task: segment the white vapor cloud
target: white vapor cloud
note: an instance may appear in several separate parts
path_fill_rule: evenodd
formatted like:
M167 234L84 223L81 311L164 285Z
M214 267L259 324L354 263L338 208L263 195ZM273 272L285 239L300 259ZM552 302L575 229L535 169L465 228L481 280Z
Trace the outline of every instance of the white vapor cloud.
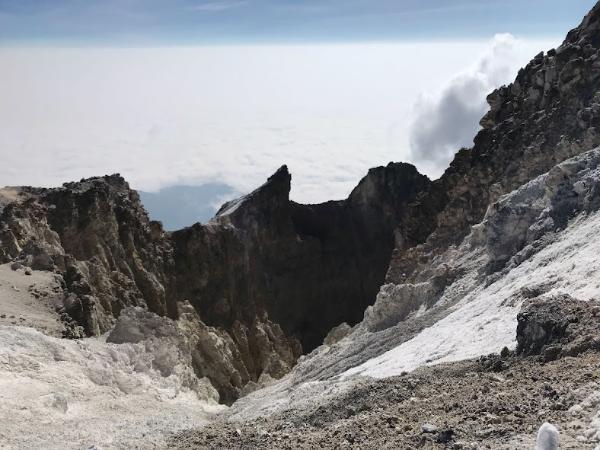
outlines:
M134 188L151 192L172 185L226 184L236 192L246 193L264 182L281 164L288 164L293 177L292 199L311 203L346 197L369 168L393 161L411 160L430 175L435 175L442 159L409 149L409 127L419 93L431 94L446 84L450 77L473 65L474 55L485 54L488 41L465 42L284 46L127 48L117 49L0 48L0 185L27 185L52 186L84 177L120 172ZM481 80L463 84L470 116L460 116L468 123L463 134L455 139L461 144L473 137L486 91L506 78L492 57L480 60L468 73L478 73ZM514 45L519 61L526 62L540 50L553 46L545 40ZM421 121L434 134L445 127ZM425 94L417 111L440 102L427 103ZM433 110L438 124L448 117ZM503 57L503 46L497 41L495 51ZM507 39L508 54L513 44ZM472 136L465 137L470 126Z
M413 109L414 118L410 127L410 154L413 161L430 173L441 174L460 147L470 147L477 132L480 128L479 121L488 109L486 96L495 89L514 80L519 69L536 53L547 48L543 47L533 48L531 44L517 39L509 34L497 34L491 41L487 50L469 67L452 77L438 92L421 94L415 103Z

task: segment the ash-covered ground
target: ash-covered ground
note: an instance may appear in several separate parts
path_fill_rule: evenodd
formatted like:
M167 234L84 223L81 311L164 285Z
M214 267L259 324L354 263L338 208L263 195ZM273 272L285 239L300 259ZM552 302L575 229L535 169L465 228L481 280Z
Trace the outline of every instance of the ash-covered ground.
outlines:
M271 416L245 421L229 421L225 418L197 431L190 431L175 435L169 440L172 448L249 449L254 448L273 449L324 448L389 449L533 449L539 426L548 421L559 428L561 449L599 449L600 427L600 353L590 352L578 357L568 357L545 363L538 357L483 357L479 359L422 368L402 376L379 380L364 378L357 383L353 390L320 406L290 410Z

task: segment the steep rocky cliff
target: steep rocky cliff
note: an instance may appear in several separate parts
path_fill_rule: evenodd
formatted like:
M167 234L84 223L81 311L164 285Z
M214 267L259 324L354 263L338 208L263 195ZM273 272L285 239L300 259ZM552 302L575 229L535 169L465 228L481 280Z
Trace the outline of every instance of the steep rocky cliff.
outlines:
M283 166L263 187L246 197L224 205L209 227L196 226L173 234L176 255L187 253L179 243L197 242L189 235L219 225L238 238L243 248L229 253L235 258L227 264L231 279L239 278L230 287L239 289L227 296L230 305L224 304L221 274L207 276L207 288L202 291L198 311L215 311L214 318L223 326L236 317L230 315L244 313L253 318L262 309L290 335L299 339L306 352L321 344L327 332L344 320L353 323L360 321L364 308L371 303L382 282L395 241L394 230L407 213L409 204L418 201L420 193L431 183L427 178L419 174L413 166L405 164L391 164L370 171L346 200L314 205L302 205L289 201L290 176ZM177 276L193 278L196 271L187 272L184 264L176 270ZM180 285L198 292L202 290L190 280ZM182 262L195 257L188 252L185 256L176 256L176 261ZM232 306L236 302L246 306L244 312ZM182 295L193 297L191 291L183 291Z
M194 342L191 358L197 374L210 378L225 402L232 402L249 383L281 377L291 369L300 355L318 347L331 329L344 322L354 326L363 319L371 331L386 329L422 307L430 308L461 274L441 262L440 257L460 243L502 195L512 191L569 158L600 144L600 6L596 6L558 49L537 55L518 75L514 83L496 90L488 98L490 106L471 149L461 149L442 177L432 182L409 164L394 163L371 170L346 199L308 206L289 201L291 176L284 165L258 190L224 205L212 221L166 234L160 223L150 221L137 195L119 175L83 180L54 189L10 188L0 191L0 262L17 262L35 269L56 271L64 277L65 299L59 309L70 337L102 334L112 329L119 319L132 326L130 307L176 320ZM491 233L484 273L497 273L528 244L527 239L512 239ZM560 195L560 204L552 205L552 225L558 229L566 227L574 202Z
M184 448L281 448L282 442L298 447L497 448L533 448L533 431L545 420L557 424L564 448L592 448L600 442L598 366L600 346L600 242L597 238L600 216L600 2L558 49L536 56L511 84L489 95L490 108L471 149L461 149L443 176L432 182L410 165L400 163L372 169L345 200L305 206L289 200L291 176L284 165L256 191L224 205L211 221L170 233L149 219L136 192L118 175L91 178L52 189L17 187L0 189L0 373L0 419L8 425L0 438L27 448L66 442L75 447L158 445L157 434L170 433L172 446ZM173 436L172 431L202 424L206 410L225 411L213 404L218 394L221 403L236 403L210 428ZM106 339L85 338L72 342L45 335L28 327L71 338L104 334ZM73 423L87 425L83 433Z
M164 316L168 309L164 286L165 280L165 267L169 266L171 250L159 224L150 222L135 191L130 190L126 182L118 175L66 183L62 188L48 189L21 188L18 200L10 203L4 208L0 217L0 239L2 243L1 261L16 260L35 269L55 270L63 275L68 294L65 299L63 312L72 325L70 331L75 337L82 334L95 335L108 331L123 308L130 306L141 306Z
M584 19L579 27L569 32L566 39L559 48L540 53L524 68L520 70L514 82L496 90L487 97L491 109L481 120L482 129L474 139L474 147L459 151L442 177L434 182L430 191L423 198L424 204L444 205L436 216L431 235L417 247L396 246L387 277L389 283L399 283L418 279L424 264L453 244L458 244L468 233L470 227L480 221L491 203L566 159L600 144L600 5L597 4Z
M60 312L67 325L67 336L98 335L112 329L123 310L135 306L178 321L185 314L185 326L197 343L193 361L198 375L210 377L226 403L234 400L248 383L265 377L280 377L289 371L301 354L320 345L330 329L342 322L355 323L361 320L364 309L372 303L384 278L392 251L400 236L394 233L399 223L408 220L409 205L417 203L431 182L409 164L393 164L371 170L346 200L306 206L289 201L291 176L284 165L265 184L247 196L225 204L209 224L199 224L167 234L159 223L150 221L135 191L118 175L87 179L54 189L16 188L2 190L3 208L0 216L1 262L15 261L35 269L54 270L63 276L66 294ZM425 237L419 220L412 218L415 228L409 234L415 242ZM429 223L434 211L424 208L419 214Z

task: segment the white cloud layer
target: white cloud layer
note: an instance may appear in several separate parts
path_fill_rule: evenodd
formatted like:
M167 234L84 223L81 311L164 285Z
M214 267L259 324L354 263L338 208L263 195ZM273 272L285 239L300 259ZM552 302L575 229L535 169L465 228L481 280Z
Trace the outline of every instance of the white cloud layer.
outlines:
M445 158L433 153L449 145L448 138L433 141L436 147L420 144L422 153L409 150L409 128L417 99L416 118L424 117L426 110L435 115L436 127L421 120L434 133L444 134L444 114L439 112L441 95L428 102L418 94L435 92L451 78L450 88L469 76L451 76L473 65L473 55L485 54L490 43L480 42L341 45L114 49L0 48L0 185L52 185L89 176L120 172L138 189L153 190L176 184L225 183L241 193L255 188L283 163L289 166L293 176L292 198L306 203L345 197L370 167L410 159L435 176ZM465 143L468 130L475 131L486 90L507 78L490 56L474 66L482 79L462 83L468 113L461 116L466 124L456 142ZM550 48L555 42L540 41L518 44L506 38L505 44L496 39L494 50L516 55L514 60L523 64L541 49Z
M518 70L536 53L547 48L539 46L537 50L530 43L518 40L510 34L497 34L492 40L488 49L469 67L453 77L437 92L421 94L414 105L414 117L410 129L410 158L419 166L430 173L441 174L460 147L471 147L475 135L480 128L479 121L488 109L486 96L497 87L512 82Z

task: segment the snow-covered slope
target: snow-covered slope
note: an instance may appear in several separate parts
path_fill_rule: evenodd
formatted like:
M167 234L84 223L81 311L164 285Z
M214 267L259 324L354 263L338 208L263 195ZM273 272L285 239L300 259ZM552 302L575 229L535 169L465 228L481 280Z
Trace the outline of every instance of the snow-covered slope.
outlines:
M107 343L105 338L90 338L74 340L60 338L64 329L58 313L64 299L60 277L50 272L32 270L17 264L0 265L0 425L0 449L80 449L163 448L165 436L176 430L203 425L210 417L225 408L218 404L218 394L207 379L198 379L192 368L189 344L180 329L186 324L144 313L133 329L126 327L129 314L123 313L119 329L110 334L110 339L124 343ZM135 339L125 339L135 331Z
M515 348L517 315L524 298L564 294L583 300L600 297L600 284L596 281L600 272L600 242L595 238L600 225L599 203L600 169L600 150L595 149L566 161L491 205L482 223L474 227L471 233L458 248L452 248L432 263L419 291L422 297L406 296L406 289L415 285L385 285L375 305L367 309L362 327L377 329L383 316L388 322L391 316L403 320L400 310L407 319L445 308L445 316L407 341L388 351L346 371L343 376L359 374L377 377L393 376L423 365L460 360L499 351L504 347ZM438 287L440 280L446 284Z
M19 449L60 449L163 448L165 435L176 430L203 425L212 414L222 409L216 402L217 394L207 381L198 380L190 368L183 364L176 366L168 376L162 375L156 361L175 351L167 345L142 343L136 344L107 344L100 339L92 338L75 341L50 337L30 328L9 326L0 326L0 448Z
M489 286L478 286L451 309L451 313L432 326L425 329L412 339L387 352L345 372L344 376L359 374L380 378L397 375L423 365L460 360L500 351L505 346L512 349L516 346L516 336L517 316L524 293L533 289L542 289L545 295L564 293L580 299L600 298L600 273L600 241L596 238L600 225L600 213L596 212L590 215L577 218L563 231L557 235L552 243Z

